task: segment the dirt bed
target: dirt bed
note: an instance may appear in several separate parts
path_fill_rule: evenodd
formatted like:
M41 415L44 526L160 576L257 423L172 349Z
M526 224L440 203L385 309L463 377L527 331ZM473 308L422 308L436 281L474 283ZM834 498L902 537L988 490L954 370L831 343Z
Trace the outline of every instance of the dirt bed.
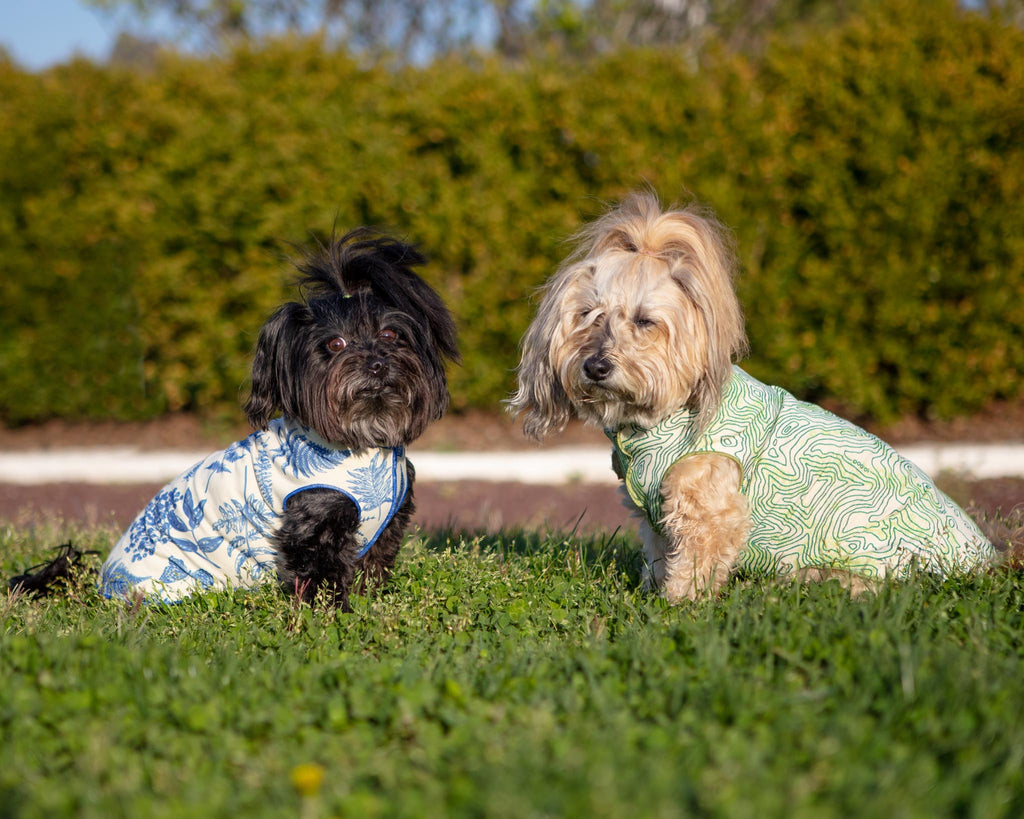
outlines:
M633 527L614 487L593 485L545 486L479 482L421 483L416 484L417 511L415 523L426 530L450 527L472 531L522 528L588 532L613 531L617 526ZM26 486L0 483L0 521L21 527L56 523L57 527L106 525L122 531L160 487L154 484L124 486L65 483ZM989 515L1024 507L1024 479L1004 479L962 483L947 488L959 502Z

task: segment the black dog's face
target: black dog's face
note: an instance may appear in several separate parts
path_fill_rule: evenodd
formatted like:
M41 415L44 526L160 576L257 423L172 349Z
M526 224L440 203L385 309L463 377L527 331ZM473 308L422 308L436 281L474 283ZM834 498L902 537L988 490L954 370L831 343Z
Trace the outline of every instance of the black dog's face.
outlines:
M415 440L430 422L442 416L450 401L443 367L429 340L429 329L411 315L383 306L370 294L360 294L325 306L324 315L316 318L307 341L306 373L301 380L310 394L306 400L309 412L304 422L328 440L354 450L364 446L397 446Z
M352 449L405 445L419 436L430 422L443 416L449 402L443 359L457 357L454 326L441 300L407 265L423 261L410 247L387 240L352 242L352 238L366 235L360 232L337 241L321 255L309 257L300 269L307 275L303 283L316 291L305 303L291 302L280 308L262 328L253 365L253 389L245 408L254 427L264 428L277 408L337 446Z

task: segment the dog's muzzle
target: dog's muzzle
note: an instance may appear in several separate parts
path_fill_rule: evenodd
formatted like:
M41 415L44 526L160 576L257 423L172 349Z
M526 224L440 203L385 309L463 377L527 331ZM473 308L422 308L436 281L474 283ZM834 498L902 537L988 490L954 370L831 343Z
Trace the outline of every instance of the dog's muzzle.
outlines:
M388 363L386 359L378 356L373 358L367 362L366 367L367 372L373 376L382 377L387 374L389 367Z
M607 358L602 355L595 355L588 358L584 361L582 369L587 378L594 382L600 382L606 379L613 370L613 365Z

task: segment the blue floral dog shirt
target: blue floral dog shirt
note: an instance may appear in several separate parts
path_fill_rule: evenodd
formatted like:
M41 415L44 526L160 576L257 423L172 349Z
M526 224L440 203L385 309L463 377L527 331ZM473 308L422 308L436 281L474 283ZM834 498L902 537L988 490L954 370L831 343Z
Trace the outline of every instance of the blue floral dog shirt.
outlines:
M735 366L724 390L721 407L705 429L698 429L693 411L683 408L648 430L633 426L605 432L614 444L613 464L634 503L645 511L654 530L661 532L662 483L668 470L681 459L696 454L716 453L735 459L742 471L740 490L747 500L752 524L747 542L735 568L753 574L784 574L802 568L839 568L875 578L889 574L904 575L913 563L940 575L977 568L995 557L993 547L970 518L919 469L873 435L815 405L802 402L780 388L763 384Z
M328 488L345 494L357 505L360 522L356 536L360 546L359 557L369 550L403 503L409 487L404 448L373 448L357 451L335 448L308 429L279 417L265 429L205 458L163 488L148 504L118 541L102 568L100 587L105 597L127 597L139 590L147 597L173 602L197 591L235 587L249 588L276 579L275 550L271 540L292 494L311 488Z

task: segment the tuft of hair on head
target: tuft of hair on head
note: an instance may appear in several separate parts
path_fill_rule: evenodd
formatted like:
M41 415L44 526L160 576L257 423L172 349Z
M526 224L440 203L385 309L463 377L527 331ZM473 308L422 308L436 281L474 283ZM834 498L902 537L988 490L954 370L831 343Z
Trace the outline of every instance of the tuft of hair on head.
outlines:
M625 252L651 254L654 250L655 241L649 234L650 227L654 225L664 212L657 195L652 189L629 192L618 204L609 205L603 214L584 226L570 238L576 248L566 261L566 265L584 258L590 258L611 250L619 250Z
M407 270L426 263L425 257L413 246L369 227L358 227L339 237L335 236L325 243L318 241L314 246L303 249L301 257L295 261L295 267L301 275L297 282L301 290L314 298L354 294L364 291L372 291L374 279L381 270L393 267L403 267Z
M301 276L297 283L307 302L320 298L355 296L362 293L370 293L382 303L402 312L420 315L426 320L436 346L442 356L454 362L460 361L455 325L440 296L415 273L413 268L426 264L427 259L415 246L366 227L360 227L313 249L308 249L295 265Z

